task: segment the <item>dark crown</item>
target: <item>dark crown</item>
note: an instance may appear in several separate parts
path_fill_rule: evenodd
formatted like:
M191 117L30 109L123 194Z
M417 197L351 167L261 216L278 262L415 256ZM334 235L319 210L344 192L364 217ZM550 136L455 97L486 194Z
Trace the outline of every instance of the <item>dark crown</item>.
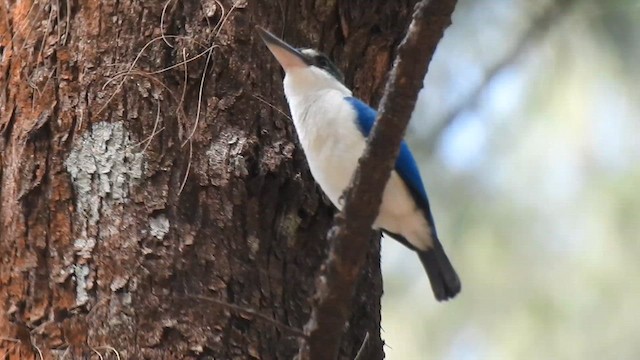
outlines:
M339 81L339 82L344 83L344 75L334 63L324 54L314 49L303 48L298 50L304 55L306 61L309 65L313 65L326 71Z

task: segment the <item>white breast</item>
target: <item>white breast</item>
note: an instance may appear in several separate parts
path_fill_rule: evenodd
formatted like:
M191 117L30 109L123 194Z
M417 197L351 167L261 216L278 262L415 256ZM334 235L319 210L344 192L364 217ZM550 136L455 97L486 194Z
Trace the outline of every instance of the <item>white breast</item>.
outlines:
M358 160L365 147L365 141L354 121L356 115L354 109L344 99L345 95L335 90L326 90L313 93L312 97L292 97L289 101L292 115L300 143L304 151L311 171L314 178L336 207L341 208L340 198L344 190L348 185L357 165Z
M342 209L342 196L354 173L359 159L365 148L366 140L356 125L356 111L344 98L351 95L350 91L340 84L331 86L318 86L318 82L309 81L308 77L316 74L310 73L301 73L294 77L288 74L284 81L285 91L298 137L308 162L313 177L337 209ZM404 182L394 170L385 189L379 215L374 224L374 228L382 228L394 233L401 234L413 245L421 249L426 249L432 244L430 229L422 211L418 208Z

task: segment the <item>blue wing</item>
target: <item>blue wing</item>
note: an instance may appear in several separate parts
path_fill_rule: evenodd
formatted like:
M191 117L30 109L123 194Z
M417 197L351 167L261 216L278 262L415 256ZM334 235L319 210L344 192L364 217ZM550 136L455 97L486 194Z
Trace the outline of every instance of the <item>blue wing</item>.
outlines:
M424 186L415 160L406 142L403 140L401 143L399 154L395 164L395 170L407 185L418 205L424 210L430 224L433 228L434 223L430 209L427 194ZM357 126L366 138L368 137L375 121L377 112L359 99L352 97L346 97L345 100L351 104L357 113Z

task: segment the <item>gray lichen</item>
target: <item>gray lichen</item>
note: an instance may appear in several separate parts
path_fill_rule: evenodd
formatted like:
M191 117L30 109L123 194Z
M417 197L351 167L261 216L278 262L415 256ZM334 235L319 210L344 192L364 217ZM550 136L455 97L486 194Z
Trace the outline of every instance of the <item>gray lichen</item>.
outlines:
M227 141L220 140L212 143L208 150L205 153L207 157L209 166L212 171L211 182L217 186L225 186L229 179L229 173L223 169L226 169L226 163L229 156L229 146Z
M76 283L76 304L79 305L85 304L89 300L87 289L90 287L87 281L87 278L90 272L89 266L85 264L85 265L74 266L74 275Z
M95 239L91 238L79 238L74 241L74 249L78 257L82 259L89 259L94 248L96 244Z
M162 240L169 231L170 227L170 223L168 219L164 214L160 214L160 215L156 217L150 218L149 223L150 230L150 234L156 238Z
M93 125L90 130L81 135L66 159L65 164L74 188L76 212L74 219L74 232L78 235L74 242L73 271L76 280L77 296L76 300L79 305L88 300L87 290L92 288L94 279L90 274L90 263L94 247L105 236L113 235L118 230L114 221L120 221L111 217L116 206L127 202L130 190L143 176L143 156L141 152L135 151L136 147L129 135L122 122L100 122Z
M101 122L93 125L92 129L81 136L70 153L65 163L67 170L71 176L77 199L77 211L89 220L89 225L94 225L99 221L101 199L111 200L115 203L124 203L128 197L130 185L135 184L142 176L143 169L142 162L143 158L142 153L132 151L135 145L131 141L122 123L118 122L114 123Z
M223 129L212 143L205 153L210 171L209 177L212 184L216 186L226 186L232 175L243 177L249 174L247 162L243 154L247 145L247 136L242 130L228 128L230 129Z

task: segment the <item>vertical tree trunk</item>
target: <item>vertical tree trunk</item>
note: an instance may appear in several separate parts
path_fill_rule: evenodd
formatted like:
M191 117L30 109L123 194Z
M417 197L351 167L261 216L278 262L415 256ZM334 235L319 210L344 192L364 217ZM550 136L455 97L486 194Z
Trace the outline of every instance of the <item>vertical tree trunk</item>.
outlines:
M124 358L287 359L297 353L296 331L307 321L315 274L326 250L325 236L333 211L312 181L290 120L281 89L282 73L253 30L256 24L268 27L294 44L318 47L337 58L355 92L366 100L377 99L396 46L408 22L414 2L256 1L177 0L157 1L17 1L9 0L0 5L0 305L0 357L13 358L80 358L116 358L115 351ZM378 242L374 241L354 303L354 314L342 343L341 357L353 358L368 331L370 359L383 358L379 329L381 285Z

